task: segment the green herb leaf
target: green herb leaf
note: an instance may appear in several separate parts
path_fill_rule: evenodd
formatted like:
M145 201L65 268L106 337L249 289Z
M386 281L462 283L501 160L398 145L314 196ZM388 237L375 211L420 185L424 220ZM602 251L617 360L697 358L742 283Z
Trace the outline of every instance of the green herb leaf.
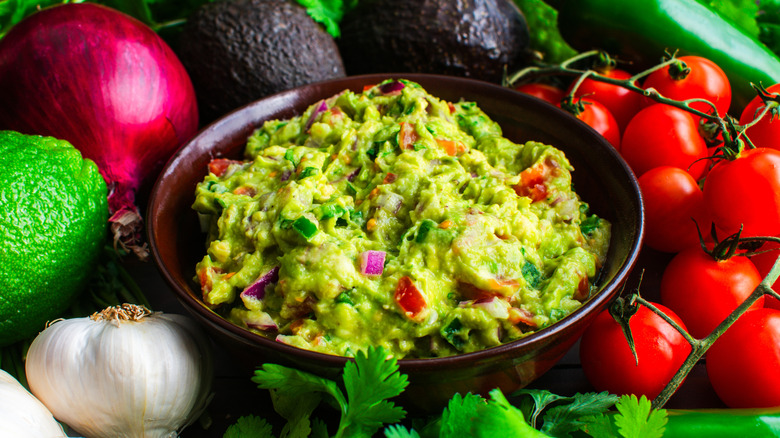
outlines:
M599 393L577 393L573 397L569 398L570 402L564 405L557 405L549 409L544 416L544 424L541 431L553 436L568 436L568 434L582 428L585 423L580 418L601 414L607 412L618 400L617 396L604 392Z
M401 425L391 425L384 430L384 434L386 438L420 438L420 435L413 429L410 430Z
M265 419L252 415L248 416L243 416L238 418L237 422L231 425L226 431L222 438L273 438L272 427Z
M654 410L650 402L644 395L639 399L634 395L624 395L620 399L616 406L619 413L615 416L615 422L621 435L626 438L662 438L668 418L666 410L662 409Z
M305 372L275 364L266 363L262 365L261 369L256 370L251 380L257 384L259 388L277 390L277 394L292 397L300 397L309 396L313 393L319 392L329 394L335 398L339 405L346 405L346 400L343 394L334 381Z
M345 366L343 377L348 403L345 408L342 404L342 416L337 437L372 436L384 423L396 423L405 417L405 411L386 399L400 395L408 384L406 375L399 373L396 358L387 359L383 349L370 347L367 354L360 352L356 355L354 362L348 362Z
M487 404L479 408L473 422L473 434L465 434L461 436L470 436L490 438L502 436L512 436L529 438L544 437L549 436L531 427L526 421L521 411L511 405L500 390L495 389L489 392L491 398Z
M341 20L349 5L345 5L344 0L297 0L299 4L305 7L310 17L316 22L324 26L325 30L332 36L337 39L340 35L340 30L338 24ZM347 3L353 3L348 1Z
M457 392L449 402L442 415L439 438L459 438L465 436L464 431L468 431L472 426L472 422L479 408L484 406L488 403L483 397L474 394L468 393L463 397Z
M280 438L305 438L309 437L312 431L311 422L310 418L312 413L320 403L321 397L320 393L313 393L305 397L293 396L277 390L271 390L271 394L274 410L288 421L280 433Z

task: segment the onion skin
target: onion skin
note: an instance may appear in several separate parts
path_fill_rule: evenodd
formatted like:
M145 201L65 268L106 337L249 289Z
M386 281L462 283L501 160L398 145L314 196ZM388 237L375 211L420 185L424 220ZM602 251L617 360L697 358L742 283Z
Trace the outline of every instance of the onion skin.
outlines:
M87 3L56 5L33 14L12 28L0 43L0 128L31 134L47 135L67 140L80 150L84 156L96 162L109 187L109 205L116 243L131 247L139 242L141 226L140 213L136 203L136 194L150 188L161 168L179 146L194 135L198 128L198 113L194 90L188 74L170 47L150 28L138 20L108 7Z

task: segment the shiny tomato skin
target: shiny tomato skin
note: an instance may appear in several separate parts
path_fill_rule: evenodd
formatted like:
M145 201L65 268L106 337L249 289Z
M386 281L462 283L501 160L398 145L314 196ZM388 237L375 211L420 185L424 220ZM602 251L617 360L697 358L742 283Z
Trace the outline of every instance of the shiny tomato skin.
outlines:
M708 173L703 186L704 199L710 210L716 225L727 233L735 233L743 225L742 236L769 236L780 235L780 151L769 148L757 148L744 150L737 159L732 161L724 160L718 162Z
M699 236L697 230L697 223L705 236L710 228L711 218L705 206L702 192L696 181L689 173L682 169L670 166L660 166L645 172L638 180L645 207L645 244L661 252L676 253L686 248L699 246Z
M691 247L680 252L672 258L662 274L660 287L661 303L674 311L685 323L690 334L697 338L703 338L710 334L729 314L751 294L761 281L761 277L756 267L747 257L736 255L726 260L716 260L699 248ZM764 300L762 296L751 308L762 308Z
M754 125L745 130L745 134L749 137L754 146L767 148L780 149L780 117L772 117L771 113L767 113ZM739 120L739 125L745 125L753 121L761 112L765 106L764 101L757 96L750 101L741 114ZM780 84L775 84L767 88L767 91L771 93L780 93Z
M732 408L759 408L780 406L780 331L780 310L768 308L751 310L742 315L710 348L706 354L706 367L709 378L715 392L726 405Z
M686 169L696 180L702 175L706 166L707 146L698 131L697 123L689 112L664 104L655 104L641 110L631 119L623 135L621 145L621 154L637 176L641 176L645 172L653 168L666 165Z
M515 87L515 90L525 93L555 105L559 104L565 95L565 91L562 89L549 84L539 83L527 83Z
M583 104L583 111L579 114L575 116L602 135L616 150L620 150L621 140L620 129L616 120L609 110L600 102L583 98L581 100Z
M769 272L780 255L780 243L774 242L766 242L759 250L764 252L751 256L751 260L758 270L761 277L764 278ZM764 307L769 307L780 310L780 301L771 296L765 295ZM772 286L774 291L780 291L780 278L777 279Z
M627 394L644 395L651 399L656 397L671 379L691 351L690 345L677 330L659 316L644 306L640 306L629 322L639 362L637 364L626 339L619 325L606 310L599 314L585 331L580 341L579 354L583 370L588 380L596 391L605 391L620 395ZM684 328L682 321L669 309L657 303L656 306Z
M690 73L683 79L674 79L669 73L669 68L660 69L648 75L643 84L643 88L654 88L663 96L676 100L684 100L698 98L714 103L720 116L725 115L730 107L732 98L731 87L726 74L717 64L705 58L697 56L682 56L677 58L685 62L690 69ZM706 113L711 113L713 107L703 102L693 102L690 107Z
M643 107L643 96L638 93L621 86L607 83L592 79L586 78L578 87L574 95L576 97L581 97L600 102L606 107L614 117L619 127L621 132L623 132L631 118ZM625 80L631 78L632 75L626 71L621 69L611 69L598 72L603 76L615 79ZM571 86L568 91L571 92Z

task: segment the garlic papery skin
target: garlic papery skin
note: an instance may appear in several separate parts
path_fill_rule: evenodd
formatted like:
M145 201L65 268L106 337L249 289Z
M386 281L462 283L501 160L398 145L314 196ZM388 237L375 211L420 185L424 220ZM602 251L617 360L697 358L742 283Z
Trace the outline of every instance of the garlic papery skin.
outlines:
M27 353L26 374L31 391L50 410L53 416L86 438L176 437L181 429L196 419L205 408L210 398L213 375L211 349L208 339L194 322L185 316L149 311L143 307L126 304L106 309L89 317L60 320L50 325L34 339Z
M0 437L19 438L66 438L67 436L59 424L48 409L13 377L0 368Z

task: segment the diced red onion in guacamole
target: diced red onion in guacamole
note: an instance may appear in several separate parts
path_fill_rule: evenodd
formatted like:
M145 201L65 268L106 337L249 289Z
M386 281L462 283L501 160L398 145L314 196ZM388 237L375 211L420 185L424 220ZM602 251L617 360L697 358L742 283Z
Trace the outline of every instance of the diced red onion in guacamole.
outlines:
M243 318L243 322L247 325L248 328L260 330L265 331L274 331L278 330L278 326L269 314L265 312L255 312L248 314L248 316Z
M305 125L304 131L308 131L312 124L319 114L327 110L328 106L325 100L321 100L315 110L311 114Z
M248 309L253 307L246 301L258 301L263 299L265 294L265 289L267 285L274 283L278 280L279 267L275 266L270 270L258 277L254 282L241 292L240 297Z
M406 86L402 82L396 81L392 81L394 82L389 82L384 84L379 87L380 91L384 94L389 94L395 92L401 91Z
M509 316L509 310L510 306L507 301L497 296L494 296L489 298L480 299L473 302L472 307L476 308L480 308L484 310L493 317L499 319L507 319Z
M365 275L374 276L381 275L383 271L386 253L383 251L368 250L360 254L361 264L361 273Z

